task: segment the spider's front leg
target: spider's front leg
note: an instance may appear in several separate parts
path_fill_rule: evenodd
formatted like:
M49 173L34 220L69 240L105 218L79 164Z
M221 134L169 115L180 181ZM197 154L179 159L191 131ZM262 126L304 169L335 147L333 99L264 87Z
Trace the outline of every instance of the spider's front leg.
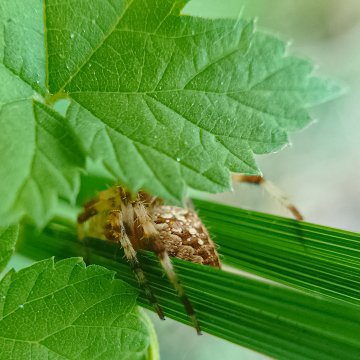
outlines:
M175 272L170 258L155 226L149 215L147 210L142 203L139 202L134 205L134 210L139 223L143 230L143 237L141 247L146 250L154 252L158 257L165 273L175 289L183 304L187 314L191 319L194 327L199 335L202 335L200 325L194 310Z
M113 242L120 244L124 250L124 253L139 283L139 285L144 291L145 295L157 313L160 319L164 320L165 319L163 311L159 304L150 287L147 280L145 275L141 267L135 250L130 240L125 228L122 217L122 212L119 210L110 211L105 227L105 235L107 239Z
M286 195L277 187L271 182L267 180L261 176L252 176L240 174L233 174L231 179L235 182L244 182L261 186L271 195L275 198L285 207L289 210L296 220L300 221L304 219L302 215L295 205L291 203Z
M115 187L99 192L96 197L85 203L83 210L78 216L77 221L77 230L79 239L82 240L85 236L85 230L84 225L87 221L99 218L99 225L105 219L100 216L107 213L105 212L110 208L115 208L119 207L120 203L118 199L118 195L117 188ZM96 234L93 230L91 235L96 235L101 237L100 233ZM96 229L101 228L101 226L92 226Z

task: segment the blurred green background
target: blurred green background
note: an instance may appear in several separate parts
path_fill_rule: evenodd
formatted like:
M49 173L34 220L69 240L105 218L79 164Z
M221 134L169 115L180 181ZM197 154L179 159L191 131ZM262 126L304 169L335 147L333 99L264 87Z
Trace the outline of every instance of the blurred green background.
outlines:
M184 13L206 17L234 17L257 18L259 28L277 35L287 41L291 41L290 52L300 56L312 59L317 68L317 73L337 79L347 88L347 93L338 99L314 109L312 114L316 122L302 132L291 135L292 145L276 154L258 157L258 162L265 176L281 188L300 209L308 221L354 231L360 231L360 165L360 45L360 1L356 0L271 0L192 0L185 8ZM159 335L162 360L203 360L266 359L266 357L208 335L197 337L192 329L168 320L161 322L152 316ZM235 185L235 193L231 193L212 196L214 200L246 208L288 216L287 212L278 203L262 190L247 184Z
M358 184L360 173L359 161L360 155L360 48L358 44L360 37L360 0L301 0L250 0L246 1L234 0L192 0L185 8L184 13L206 17L233 17L258 18L258 27L279 35L282 39L292 41L290 52L312 59L318 67L318 73L337 79L347 87L347 93L337 100L312 110L313 117L318 120L311 127L291 136L293 145L276 154L258 157L258 162L265 176L281 188L301 210L308 221L354 231L360 231L360 188ZM266 359L267 357L216 338L206 334L201 337L196 336L194 330L168 319L162 323L153 313L148 312L154 323L159 336L161 355L162 360L201 360ZM258 188L245 184L235 185L235 193L231 193L212 196L214 200L246 208L284 215L289 215L275 200ZM17 254L8 267L20 268L29 264L29 260Z

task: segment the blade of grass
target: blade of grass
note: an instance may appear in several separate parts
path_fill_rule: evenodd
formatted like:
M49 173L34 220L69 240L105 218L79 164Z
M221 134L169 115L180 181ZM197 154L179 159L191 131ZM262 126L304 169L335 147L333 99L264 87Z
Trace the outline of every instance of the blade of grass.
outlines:
M302 292L296 289L268 283L219 270L174 259L174 265L198 314L204 331L277 358L288 359L358 359L360 352L360 315L358 306L335 299L330 299L318 294ZM36 234L29 226L24 229L19 251L35 259L45 258L54 255L60 258L83 255L90 262L105 266L116 271L119 278L137 286L135 279L124 259L122 250L112 244L94 239L87 239L86 246L78 242L73 225L59 222L51 223L41 234ZM152 253L142 252L140 256L152 286L168 317L189 324L187 317L174 291L163 276L157 260ZM237 264L243 250L242 243L235 242L236 236L227 238L223 235L221 250L225 250L225 257L230 263ZM234 224L228 230L238 231L249 243L265 236L269 228L254 227L252 234L250 226L244 236L241 224ZM232 221L233 209L212 223L210 217L212 205L202 202L202 212L214 232L216 225ZM288 252L289 260L302 250L306 256L308 243L302 244L295 241L292 250ZM256 224L261 222L260 214L248 212L248 216L260 216L251 220ZM148 303L141 292L139 299L139 304L148 308ZM337 230L325 229L329 236L337 237ZM285 227L282 232L291 234L292 230ZM226 243L232 251L226 254ZM215 204L214 216L218 212ZM285 271L279 266L278 271ZM292 275L288 274L289 283ZM284 219L278 219L280 224ZM275 255L271 261L275 262Z
M216 242L220 247L220 252L224 257L225 262L235 267L302 290L314 290L328 296L360 305L360 235L349 232L285 218L227 206L200 200L193 201L202 219L209 229Z

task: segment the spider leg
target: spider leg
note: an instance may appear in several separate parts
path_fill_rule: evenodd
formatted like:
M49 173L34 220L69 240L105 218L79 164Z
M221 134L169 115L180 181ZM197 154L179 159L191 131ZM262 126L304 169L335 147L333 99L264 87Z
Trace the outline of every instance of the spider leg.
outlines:
M170 258L163 243L159 238L159 234L154 225L145 207L141 203L137 203L134 207L134 210L144 231L144 236L143 243L144 249L152 251L158 256L161 265L169 280L173 286L182 302L187 314L190 318L198 334L201 335L201 328L195 312L190 301L187 296L183 287L175 272Z
M78 215L77 222L78 237L81 241L85 236L84 223L95 215L100 214L110 208L116 208L120 205L117 194L116 188L112 188L99 192L97 196L86 203L85 203L83 212Z
M232 174L232 178L234 182L243 182L260 185L271 195L277 199L282 205L290 211L294 218L300 221L304 219L302 215L295 205L291 203L286 195L282 193L282 191L272 183L261 176L250 176L239 174Z
M195 312L190 301L187 296L182 285L181 284L175 272L171 261L166 250L164 250L157 254L160 260L160 262L170 282L171 282L175 289L182 302L188 316L190 317L194 327L196 330L198 335L202 335L200 325Z
M147 279L141 267L135 250L126 232L121 216L121 212L117 210L110 212L109 219L105 233L106 237L111 241L118 243L120 243L124 251L126 257L139 283L139 285L144 291L145 295L155 310L161 320L165 319L163 311L159 304L150 287Z

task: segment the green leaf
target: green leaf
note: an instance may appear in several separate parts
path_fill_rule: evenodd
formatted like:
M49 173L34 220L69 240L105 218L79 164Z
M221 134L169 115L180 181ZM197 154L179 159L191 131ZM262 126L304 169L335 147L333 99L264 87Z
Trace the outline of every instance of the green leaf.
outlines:
M42 2L37 0L31 0L24 2L19 0L9 2L1 1L0 6L0 61L7 69L11 71L13 76L18 77L24 82L28 84L42 94L46 94L45 82L46 72L46 66L45 39L44 34ZM2 103L3 98L6 94L7 86L9 80L1 83L1 92L0 103ZM5 75L1 74L0 78L3 80ZM4 71L2 65L0 65L1 72ZM24 87L16 83L16 87Z
M115 181L122 183L134 191L142 188L175 202L182 199L186 187L213 192L220 192L230 187L229 171L254 174L259 172L254 160L254 155L278 150L288 142L287 132L301 128L311 120L306 109L335 95L339 90L333 83L313 77L309 62L285 54L286 48L282 41L255 30L252 22L237 20L211 20L179 15L186 1L124 0L82 2L60 1L16 0L0 3L0 129L0 146L2 165L0 172L0 225L15 223L24 217L30 218L39 226L43 226L54 213L58 197L73 200L78 188L79 169L84 167L82 148L93 158L102 160ZM71 104L66 119L50 109L50 105L65 97L70 97Z
M26 85L0 65L0 75L7 83L7 100L0 105L0 148L2 164L0 168L0 214L1 224L9 224L14 223L25 216L31 219L39 226L43 226L53 215L59 195L70 200L74 200L79 187L79 169L84 166L84 160L76 140L70 131L63 118L48 107L34 100ZM24 95L20 94L21 89L28 94ZM9 91L14 90L11 99Z
M0 272L4 269L7 263L11 257L15 250L15 246L18 236L19 228L18 224L14 226L10 226L6 228L0 228Z
M79 183L79 168L84 167L84 158L76 140L64 118L42 103L44 99L39 94L45 95L45 59L44 36L42 22L42 3L34 0L25 2L19 1L0 3L0 22L3 26L0 35L0 76L1 80L0 93L0 150L1 156L0 179L0 224L5 225L15 223L25 216L32 219L38 226L43 226L52 216L57 203L58 196L73 200L77 192Z
M174 266L199 317L202 328L212 334L279 359L357 359L360 352L359 280L360 276L359 257L360 235L292 220L200 201L195 202L212 232L216 233L215 241L220 245L219 250L225 264L236 266L237 270L252 270L271 279L283 282L286 286L238 272L234 274L173 258ZM20 252L36 259L55 253L60 258L85 252L75 233L74 224L59 219L47 227L41 235L36 238L32 236L32 230L28 227ZM165 279L154 254L141 251L140 258L151 285L165 310L165 315L188 324L188 319L173 289ZM87 239L87 252L91 261L117 271L117 276L138 288L137 283L120 249L114 244L94 239ZM149 307L146 299L142 293L138 300L139 304Z
M138 309L135 307L136 293L130 286L119 280L114 280L114 273L99 266L90 266L86 268L81 259L72 258L54 263L53 259L44 260L18 272L10 271L3 279L0 284L0 358L5 359L73 359L77 358L96 359L148 359L150 340L148 325L138 313Z
M286 44L272 36L254 30L253 23L240 20L210 20L178 15L186 1L166 0L116 0L109 2L97 0L90 3L47 0L46 5L46 19L48 58L48 84L50 91L58 96L65 91L73 100L68 117L88 154L94 158L103 160L114 178L135 191L142 188L173 201L181 200L186 186L210 192L218 192L230 188L229 171L255 174L259 172L252 155L275 151L288 143L287 132L302 128L311 121L307 108L335 95L339 89L332 83L312 76L312 67L309 62L285 54Z

